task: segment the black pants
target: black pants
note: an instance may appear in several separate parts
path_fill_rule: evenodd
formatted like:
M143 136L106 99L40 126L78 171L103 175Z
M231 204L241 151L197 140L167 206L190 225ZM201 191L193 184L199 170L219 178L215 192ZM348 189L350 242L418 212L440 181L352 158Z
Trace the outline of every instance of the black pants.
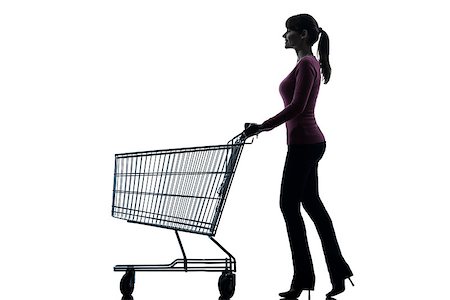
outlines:
M322 245L326 260L329 273L331 278L348 277L352 275L351 271L349 267L342 256L335 234L332 222L319 196L318 189L318 163L325 151L326 142L315 144L289 145L283 175L280 200L280 206L286 223L292 255L294 270L294 277L292 283L292 287L314 289L315 277L304 224L300 210L300 203L314 223L321 239Z

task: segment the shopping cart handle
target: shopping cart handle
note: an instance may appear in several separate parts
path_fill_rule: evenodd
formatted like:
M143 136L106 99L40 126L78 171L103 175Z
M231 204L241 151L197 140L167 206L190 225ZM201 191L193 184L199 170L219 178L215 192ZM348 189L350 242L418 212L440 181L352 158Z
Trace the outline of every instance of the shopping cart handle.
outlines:
M248 137L245 134L245 130L235 136L230 140L229 140L227 144L249 144L253 143L253 139L249 142L247 141Z

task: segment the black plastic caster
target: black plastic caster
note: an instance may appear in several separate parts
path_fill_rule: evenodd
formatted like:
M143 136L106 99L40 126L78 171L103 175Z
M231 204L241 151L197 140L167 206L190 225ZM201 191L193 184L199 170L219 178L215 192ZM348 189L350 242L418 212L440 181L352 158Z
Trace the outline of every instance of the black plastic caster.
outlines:
M122 300L131 300L133 299L132 294L134 290L135 278L135 273L134 269L128 269L125 274L122 278L120 284L120 289L123 296Z
M231 271L224 271L219 278L218 285L220 293L220 300L227 300L231 298L234 294L236 281L235 276Z

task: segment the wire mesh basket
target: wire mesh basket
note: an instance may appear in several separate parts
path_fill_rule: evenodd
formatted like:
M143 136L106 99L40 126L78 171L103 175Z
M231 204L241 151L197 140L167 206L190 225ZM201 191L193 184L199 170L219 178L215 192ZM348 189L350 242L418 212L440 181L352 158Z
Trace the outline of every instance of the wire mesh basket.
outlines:
M238 136L225 145L195 147L116 154L115 159L115 173L112 212L112 216L132 222L206 235L214 236L216 231L239 159L245 142Z

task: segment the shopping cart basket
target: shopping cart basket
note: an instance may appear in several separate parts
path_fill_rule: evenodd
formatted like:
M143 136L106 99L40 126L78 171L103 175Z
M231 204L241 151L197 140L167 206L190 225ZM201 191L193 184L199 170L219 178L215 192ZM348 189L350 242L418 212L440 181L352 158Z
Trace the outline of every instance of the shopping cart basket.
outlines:
M115 154L115 169L112 213L113 217L126 220L130 222L154 226L174 230L182 253L183 257L168 264L138 265L116 265L113 271L126 271L120 282L120 289L124 297L131 299L135 280L135 271L198 271L223 272L219 278L219 289L222 300L233 297L235 285L236 260L227 250L214 239L236 168L245 143L245 135L241 133L224 145L171 149L119 154ZM229 257L222 259L187 259L178 231L206 235Z

